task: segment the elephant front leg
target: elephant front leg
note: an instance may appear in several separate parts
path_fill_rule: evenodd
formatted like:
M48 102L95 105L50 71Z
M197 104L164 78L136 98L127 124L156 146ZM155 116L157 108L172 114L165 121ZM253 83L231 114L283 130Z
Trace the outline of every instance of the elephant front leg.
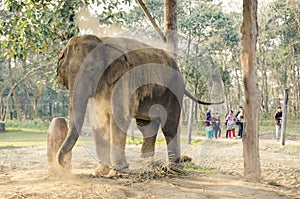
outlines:
M150 121L143 120L139 119L136 119L136 122L140 131L142 132L143 136L143 142L141 150L141 157L143 158L152 157L154 156L155 146L156 139L159 126L159 121L154 120Z
M109 166L111 165L110 156L110 141L109 128L106 128L105 127L101 128L93 129L97 156L99 160L99 164L95 171L95 174L98 175L106 175L108 174L110 170Z
M110 151L111 165L114 170L118 172L124 172L127 168L128 170L128 166L125 154L125 149L126 139L127 135L126 132L130 123L130 120L125 120L121 122L116 123L114 119L112 119L110 123L110 136L111 140L110 147Z

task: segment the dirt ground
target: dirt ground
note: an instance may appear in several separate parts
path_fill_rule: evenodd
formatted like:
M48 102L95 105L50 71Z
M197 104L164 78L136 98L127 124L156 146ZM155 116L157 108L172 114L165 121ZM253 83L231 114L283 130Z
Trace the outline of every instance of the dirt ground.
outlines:
M213 172L203 173L189 171L183 175L146 180L137 180L133 177L112 179L108 178L97 178L92 175L97 165L97 160L91 148L84 144L74 148L72 163L73 168L72 173L62 177L49 177L47 171L47 164L46 147L6 148L0 149L0 198L106 198L219 198L251 198L255 199L300 198L300 150L287 147L281 148L278 142L267 137L260 139L260 154L262 174L262 183L247 182L243 176L242 140L238 139L205 140L203 145L182 145L182 153L192 158L192 162L204 169L209 169ZM140 145L126 145L126 152L131 169L138 169L146 160L139 158ZM157 145L156 157L165 160L165 145ZM300 137L293 137L292 140L287 140L285 145L300 145Z

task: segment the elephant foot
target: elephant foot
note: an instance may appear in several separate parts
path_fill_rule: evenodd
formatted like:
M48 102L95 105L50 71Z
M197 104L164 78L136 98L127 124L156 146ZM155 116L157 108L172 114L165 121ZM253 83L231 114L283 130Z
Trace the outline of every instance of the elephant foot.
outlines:
M169 166L170 171L178 174L183 174L185 173L184 169L184 165L181 163L170 163Z
M116 177L121 177L128 176L128 175L130 171L128 168L129 167L121 168L116 168L114 169L107 166L101 163L100 162L98 166L95 170L95 174L96 176L109 177L109 178Z
M128 167L128 165L123 165L125 166L116 166L110 169L109 174L108 172L107 177L111 177L109 178L116 177L125 177L129 175L130 171Z
M108 175L111 169L107 166L101 163L100 162L98 166L95 170L95 175L104 176Z
M150 152L148 153L141 153L140 157L143 158L147 158L154 157L154 152Z
M120 178L128 176L130 171L127 167L126 169L118 170L114 169L110 169L109 174L108 172L107 177L113 178L114 177L122 177Z

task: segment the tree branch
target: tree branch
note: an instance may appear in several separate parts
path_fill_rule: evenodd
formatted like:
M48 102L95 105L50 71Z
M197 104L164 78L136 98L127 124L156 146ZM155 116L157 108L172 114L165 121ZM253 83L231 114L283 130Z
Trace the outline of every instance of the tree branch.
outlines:
M21 79L18 79L20 80L16 82L11 88L11 90L15 89L18 85L28 78L30 75L44 67L44 65L43 65L41 66L40 66L36 68L34 68L26 73Z
M166 43L167 41L166 37L165 36L158 26L154 19L151 15L149 11L145 5L142 0L136 0L137 2L140 6L146 16L156 31L163 42Z

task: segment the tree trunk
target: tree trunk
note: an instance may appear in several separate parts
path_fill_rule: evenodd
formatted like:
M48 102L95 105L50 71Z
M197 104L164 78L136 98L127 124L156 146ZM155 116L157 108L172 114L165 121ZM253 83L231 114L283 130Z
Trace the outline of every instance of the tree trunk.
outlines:
M52 118L53 107L52 102L49 102L49 109L48 116Z
M222 79L221 73L220 73L219 69L213 59L214 58L210 56L209 59L211 65L211 69L213 72L212 76L213 84L212 90L213 92L211 96L213 102L215 99L216 101L221 100L223 99L223 95L225 92L225 88L224 83ZM240 94L241 90L241 89L239 89L238 91ZM222 106L219 106L215 108L219 108ZM239 83L238 84L239 86Z
M14 79L12 75L11 66L11 64L7 65L9 66L9 76L11 83L12 90L14 102L17 114L17 118L19 122L22 120L21 110L19 101L18 96L15 85ZM16 58L15 57L15 67L17 64Z
M242 36L242 45L241 60L243 71L244 76L243 78L245 90L246 103L245 108L245 127L243 135L243 145L244 167L244 174L247 179L253 181L257 182L261 180L261 173L259 153L259 120L258 89L258 85L256 61L256 49L257 29L258 31L257 22L257 0L243 0L243 23L241 28Z
M27 113L29 99L28 98L28 89L26 85L24 85L24 97L23 112L25 117L25 121L27 119L29 114L28 115L28 111Z
M262 102L262 106L266 113L268 114L269 112L269 102L268 81L267 70L267 66L265 58L265 52L264 47L261 43L259 46L260 46L261 65L262 81Z
M198 104L193 103L194 117L196 122L198 121L197 114L198 116L197 108ZM194 95L197 96L198 84L199 86L198 81L199 78L197 74L196 77L196 82L194 88ZM198 126L198 123L197 124Z
M5 90L4 88L2 91L1 89L0 96L0 120L4 119L3 118L4 111L5 107L4 109L3 97L3 93Z
M237 105L241 105L241 101L242 91L241 87L239 74L238 69L240 68L239 65L238 61L237 60L235 65L234 63L235 80L236 78L237 84ZM234 55L234 59L236 58Z
M33 119L37 119L38 117L38 103L39 99L37 98L35 98L34 101L33 108L34 114Z
M281 141L281 146L285 146L286 129L287 121L287 109L288 103L289 89L287 89L289 88L285 89L284 98L284 103L282 115L282 121L281 136L280 136L281 138L280 143Z
M45 88L45 84L39 84L39 86L38 84L35 92L34 95L34 103L33 107L34 111L34 119L37 119L38 117L38 104L41 97Z
M66 108L65 98L63 97L62 106L62 112L63 116L67 115ZM64 94L62 95L64 96Z
M3 95L4 91L5 93L6 87L7 86L4 86L3 89L0 94L1 96L1 110L0 114L1 112L0 119L2 121L6 121L7 107L7 106L10 104L5 102L6 100L10 100L10 97L7 97L5 101Z
M192 130L193 116L193 112L194 102L191 98L189 101L190 101L189 106L189 110L188 125L188 144L191 144Z
M164 0L164 24L165 34L167 41L167 50L168 50L176 55L176 54L178 50L178 44L177 25L177 1L175 0Z
M22 121L22 117L21 112L20 105L16 89L14 87L13 92L13 97L16 110L17 114L17 118L19 122Z
M5 110L4 111L2 120L5 122L7 121L7 119L9 112L9 103L11 98L12 92L12 91L11 89L8 95L7 94L5 109L4 107Z

